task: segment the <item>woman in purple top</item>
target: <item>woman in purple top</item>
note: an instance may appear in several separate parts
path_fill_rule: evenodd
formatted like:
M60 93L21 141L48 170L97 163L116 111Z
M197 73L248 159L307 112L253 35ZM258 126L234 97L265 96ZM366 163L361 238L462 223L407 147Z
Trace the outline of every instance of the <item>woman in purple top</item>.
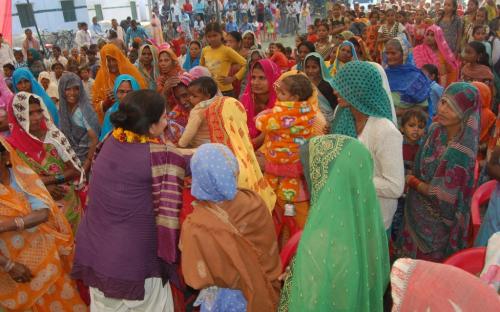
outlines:
M174 149L164 144L160 139L167 123L164 98L152 90L140 90L128 94L120 104L118 110L109 117L115 129L99 146L92 167L89 188L89 198L85 215L79 227L76 237L77 244L72 277L81 280L90 287L91 310L100 311L114 311L133 308L143 311L173 311L173 303L169 284L162 284L162 273L178 262L179 214L182 198L182 185L186 163L183 157Z

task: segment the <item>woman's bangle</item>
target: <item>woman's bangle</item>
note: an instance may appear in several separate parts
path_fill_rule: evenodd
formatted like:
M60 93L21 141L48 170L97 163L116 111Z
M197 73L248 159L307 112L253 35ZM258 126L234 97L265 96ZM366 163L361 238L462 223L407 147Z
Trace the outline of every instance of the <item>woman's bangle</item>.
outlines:
M5 264L3 268L6 273L10 272L15 265L15 262L14 262L9 259L8 259L6 264Z
M411 176L408 180L408 185L410 188L417 189L420 183L422 183L419 179L414 176Z
M14 221L16 225L17 230L20 231L24 230L25 224L24 219L21 217L18 217L14 218Z
M56 184L60 184L65 182L65 178L63 174L56 174L55 176Z

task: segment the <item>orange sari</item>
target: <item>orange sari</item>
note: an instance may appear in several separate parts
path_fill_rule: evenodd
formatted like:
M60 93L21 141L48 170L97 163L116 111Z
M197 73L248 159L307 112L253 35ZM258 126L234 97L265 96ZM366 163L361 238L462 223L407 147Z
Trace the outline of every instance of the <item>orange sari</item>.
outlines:
M122 74L128 74L134 77L142 89L148 89L148 84L136 66L135 67L115 44L106 44L100 51L100 58L101 64L94 83L92 91L92 102L99 119L99 121L102 125L105 111L103 109L102 102L108 99L108 94L113 90L115 79ZM115 74L109 72L107 64L107 56L117 59L119 72Z
M23 311L27 310L38 311L88 311L87 307L83 302L77 290L75 282L71 280L69 274L71 270L73 255L73 237L71 228L60 209L56 205L38 177L18 156L14 149L1 137L0 143L9 151L12 165L12 171L20 188L27 193L37 198L46 204L50 212L48 221L28 230L20 231L5 232L0 234L0 246L3 246L2 250L9 259L27 266L34 277L29 283L16 283L7 272L0 271L0 307L14 311ZM26 216L32 212L28 201L24 195L19 193L9 186L0 185L0 222L19 216Z

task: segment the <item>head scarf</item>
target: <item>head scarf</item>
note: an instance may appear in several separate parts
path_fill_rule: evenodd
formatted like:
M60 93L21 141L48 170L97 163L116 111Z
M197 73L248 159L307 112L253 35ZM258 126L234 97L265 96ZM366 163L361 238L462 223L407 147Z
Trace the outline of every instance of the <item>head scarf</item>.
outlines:
M110 115L114 112L118 110L119 105L119 101L117 99L115 102L106 112L103 123L99 140L101 141L105 138L107 134L113 130L113 126L110 120ZM114 98L118 99L117 95L117 91L120 86L122 82L126 81L130 82L133 92L141 89L136 79L130 75L125 74L117 77L115 81L113 90Z
M138 57L137 67L139 71L142 75L148 84L150 90L156 90L156 80L159 76L158 57L158 52L155 46L147 44L140 46ZM144 66L141 61L142 55L145 48L149 48L152 54L152 61L151 65L153 70L151 74Z
M9 104L10 106L10 103L13 97L13 95L11 91L7 85L4 78L0 76L0 109L5 109L6 111Z
M191 109L190 105L182 105L174 95L175 103L174 101L175 106L173 108L168 114L167 126L166 130L166 134L169 140L175 144L177 144L188 122L189 114ZM193 77L190 73L184 72L179 76L180 82L174 89L182 85L188 87L191 82L200 77Z
M22 152L32 159L39 163L44 161L46 154L44 146L44 142L40 140L29 132L30 127L29 114L29 101L30 97L34 97L40 101L40 105L44 119L41 126L46 130L46 141L48 138L50 143L59 145L58 151L62 151L72 164L80 173L80 181L83 181L83 170L80 161L73 150L64 134L54 125L45 105L42 98L34 94L24 92L20 92L16 94L12 103L9 107L9 126L11 133L7 140L13 147Z
M186 55L184 63L182 64L182 68L187 71L191 70L193 67L198 66L201 58L201 52L202 46L201 42L198 41L194 41L198 43L200 47L200 55L199 55L194 59L192 59L190 52L190 48L192 42L193 42L192 40L189 44Z
M392 116L392 121L397 127L398 123L395 107L394 104L388 79L387 75L384 69L379 63L373 62L369 62L370 64L376 68L380 75L382 79L383 87L389 99L391 108Z
M475 276L459 268L449 265L420 260L415 260L407 258L403 258L396 261L393 266L390 277L394 311L474 311L493 312L498 310L498 296L494 288L488 286Z
M189 72L190 75L195 79L202 77L213 77L208 69L208 68L201 66L194 66Z
M174 51L173 51L169 45L163 45L159 47L158 53L158 57L163 53L167 53L171 59L175 64L175 65L169 72L165 74L160 73L160 76L169 77L174 76L182 72L183 72L177 56ZM157 84L160 86L160 83Z
M345 30L347 31L342 31L340 34L344 40L345 41L349 40L350 39L356 35L351 31Z
M49 81L49 85L47 90L46 91L49 97L54 98L59 98L59 95L57 87L53 82L51 78L50 73L46 71L44 71L40 73L38 77L38 81L42 87L43 89L42 80L43 79L48 79Z
M28 80L31 85L31 93L35 94L41 97L48 110L51 115L53 121L56 126L59 126L59 118L58 111L56 106L52 100L45 91L42 86L38 83L33 75L29 69L25 68L19 68L14 71L13 76L13 86L16 93L20 91L17 88L17 84L22 80Z
M65 90L74 86L78 86L80 91L79 96L78 105L85 120L98 137L100 133L100 126L95 112L86 93L81 80L77 75L71 72L66 72L61 77L59 83L60 105L60 128L70 142L71 145L81 160L84 156L80 148L87 150L88 146L81 146L81 142L76 142L75 132L77 128L72 121L73 112L69 110L65 94Z
M350 137L339 135L325 135L312 138L301 148L301 157L305 175L311 190L311 205L307 222L302 234L290 275L282 291L282 299L288 298L288 302L282 301L282 306L287 306L290 312L305 311L383 311L383 296L389 280L390 263L387 239L380 211L380 206L373 180L373 162L370 152L361 142ZM337 258L338 253L344 255Z
M146 81L137 68L134 66L117 46L113 44L105 44L100 51L100 59L101 65L96 77L93 87L92 93L92 99L95 110L99 117L99 120L102 120L104 113L102 110L101 102L106 99L109 91L113 88L116 77L121 74L128 74L134 77L142 89L147 89L148 85ZM107 56L117 59L119 71L119 75L112 74L109 72L107 64Z
M229 148L224 145L218 143L214 144L202 144L196 151L192 157L190 165L192 176L192 182L191 193L197 200L218 202L232 200L235 196L237 192L237 182L239 170L238 163L234 155Z
M473 82L472 84L478 89L481 100L480 122L481 122L480 142L485 142L489 138L490 130L494 126L496 119L496 115L492 112L491 107L491 99L492 101L491 89L485 84L481 82Z
M395 66L388 66L385 71L389 80L390 88L391 91L400 93L401 101L407 104L417 104L429 99L431 88L431 82L420 69L416 68L412 63L411 55L409 55L409 46L404 43L403 39L397 37L390 40L393 40L398 43L400 48L403 52L403 64Z
M435 39L438 49L447 62L453 69L458 71L460 64L446 42L443 31L438 25L433 25L428 27L426 31L433 31ZM416 46L413 51L414 58L416 66L419 68L426 64L432 64L439 68L441 67L440 57L427 44L423 43L423 44Z
M402 50L403 54L403 64L409 64L414 65L413 54L411 51L411 45L406 38L403 38L399 36L395 37L388 41L394 41L398 42L400 50ZM386 42L384 49L384 59L386 59L385 51L387 48L387 44Z
M392 121L393 118L390 99L384 88L384 84L381 75L375 66L368 62L352 61L343 66L330 82L332 86L339 94L344 99L357 110L366 115L375 117L386 118ZM336 114L332 123L331 131L332 133L348 135L356 138L357 136L354 117L348 107L338 107Z
M473 81L483 81L488 80L492 82L493 82L494 78L494 76L490 68L490 67L484 65L478 64L472 65L468 63L463 66L461 71L462 77L463 78L467 78Z
M321 75L323 79L324 80L328 82L332 79L332 77L329 70L325 63L323 58L320 54L316 52L314 52L307 54L307 55L304 59L304 69L307 59L311 57L315 57L318 59L319 59Z
M251 34L253 37L254 44L251 48L250 46L250 50L253 50L258 49L258 44L255 33L251 30L246 30L248 31L243 32L242 37L243 39L247 34Z
M43 60L42 59L40 52L33 48L29 48L28 51L29 52L30 52L32 56L32 60L30 62L28 59L28 66L31 66L34 62L39 61Z
M344 40L338 47L336 53L336 57L334 62L330 67L330 71L332 76L336 75L337 71L343 66L345 65L345 64L339 61L338 56L342 47L347 46L351 48L352 57L352 61L357 61L358 59L354 46L350 41Z
M266 106L266 109L272 108L274 106L276 99L276 93L274 89L274 83L277 81L281 74L281 71L276 64L272 61L268 59L263 59L256 62L251 69L250 73L247 78L247 85L245 90L241 98L241 102L243 105L247 113L247 124L249 129L250 137L254 138L258 136L259 132L255 126L255 106L251 83L251 74L256 65L259 64L262 68L267 79L269 96L268 102Z

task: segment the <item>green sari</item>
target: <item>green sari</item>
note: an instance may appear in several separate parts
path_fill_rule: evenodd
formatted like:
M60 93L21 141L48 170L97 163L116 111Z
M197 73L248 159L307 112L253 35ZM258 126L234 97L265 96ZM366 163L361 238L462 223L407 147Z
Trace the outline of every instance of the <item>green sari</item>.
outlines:
M31 158L21 151L17 149L17 153L24 162L36 173L40 176L45 175L54 176L58 174L63 174L66 167L66 165L59 155L54 145L44 142L43 147L45 150L45 158L40 163ZM70 181L58 185L65 189L65 193L64 197L56 202L70 224L74 233L76 233L77 227L80 221L82 210L80 198L76 192L74 181Z
M326 135L313 138L303 147L302 159L305 173L311 190L311 208L291 270L283 291L279 311L383 311L383 296L389 281L390 270L388 244L373 180L373 163L370 153L358 140L342 135Z

